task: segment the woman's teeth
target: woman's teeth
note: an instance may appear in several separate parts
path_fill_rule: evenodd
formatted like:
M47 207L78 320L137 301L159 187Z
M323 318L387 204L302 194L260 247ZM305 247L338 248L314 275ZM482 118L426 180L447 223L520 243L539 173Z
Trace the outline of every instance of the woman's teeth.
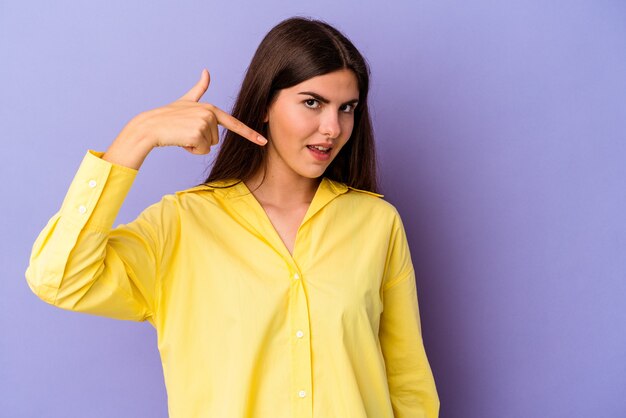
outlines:
M309 148L318 150L322 152L327 152L331 149L320 146L306 146Z

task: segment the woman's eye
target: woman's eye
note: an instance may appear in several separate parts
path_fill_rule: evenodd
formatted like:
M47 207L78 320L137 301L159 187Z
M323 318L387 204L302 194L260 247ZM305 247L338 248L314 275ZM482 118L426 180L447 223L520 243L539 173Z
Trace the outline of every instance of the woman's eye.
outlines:
M315 109L319 108L319 101L316 99L308 99L304 101L305 104L308 108ZM356 106L357 105L351 104L346 104L348 105L344 105L346 110L344 110L344 113L353 113ZM313 104L316 104L317 102L317 106L313 107Z
M303 102L306 104L307 104L307 107L311 107L306 103L315 102L313 103L317 103L319 102L315 99L308 99Z
M353 113L355 108L355 105L353 104L349 104L344 106L349 107L349 110L346 111L346 113Z

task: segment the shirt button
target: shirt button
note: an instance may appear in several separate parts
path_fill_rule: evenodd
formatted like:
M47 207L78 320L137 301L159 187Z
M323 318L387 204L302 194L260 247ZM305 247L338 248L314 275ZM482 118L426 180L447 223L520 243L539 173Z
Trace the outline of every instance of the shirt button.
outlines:
M300 278L300 275L297 273L296 272L293 276L294 279L296 280Z
M91 179L93 180L88 181L90 182L88 183L91 188L97 187L96 186L97 184L95 180Z
M306 392L303 390L302 390L298 392L298 396L302 398L304 398L306 396Z
M299 330L296 333L297 338L302 338L304 334L303 331Z
M80 205L78 209L78 211L82 214L84 214L86 211L87 210L85 206L84 205Z

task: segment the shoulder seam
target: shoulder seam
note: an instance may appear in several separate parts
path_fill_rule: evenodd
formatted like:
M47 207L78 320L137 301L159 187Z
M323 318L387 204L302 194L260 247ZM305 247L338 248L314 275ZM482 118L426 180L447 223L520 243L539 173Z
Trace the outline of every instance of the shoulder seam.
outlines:
M346 186L351 190L352 190L377 197L381 198L384 197L384 196L385 195L366 190L358 189L351 186Z
M215 189L210 186L203 184L205 185L200 185L185 189L174 192L175 195L186 193L197 192L202 190L215 191L213 190Z

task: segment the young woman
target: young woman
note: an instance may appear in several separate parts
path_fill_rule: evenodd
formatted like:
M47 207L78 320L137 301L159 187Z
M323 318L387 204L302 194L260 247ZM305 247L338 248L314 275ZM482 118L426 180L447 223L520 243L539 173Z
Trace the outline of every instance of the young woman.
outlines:
M280 22L264 37L249 66L231 116L214 105L199 102L210 83L208 71L183 97L165 106L138 114L124 128L105 153L88 149L59 211L51 218L35 242L26 275L30 288L43 300L61 308L127 320L148 321L156 328L171 418L305 418L409 418L438 416L439 400L422 340L414 271L403 224L397 210L377 193L375 149L368 107L369 70L363 57L347 38L326 22L297 17ZM218 123L228 129L208 178L200 185L168 195L142 212L134 221L112 228L115 218L145 157L156 147L178 146L194 154L205 154L219 142Z

